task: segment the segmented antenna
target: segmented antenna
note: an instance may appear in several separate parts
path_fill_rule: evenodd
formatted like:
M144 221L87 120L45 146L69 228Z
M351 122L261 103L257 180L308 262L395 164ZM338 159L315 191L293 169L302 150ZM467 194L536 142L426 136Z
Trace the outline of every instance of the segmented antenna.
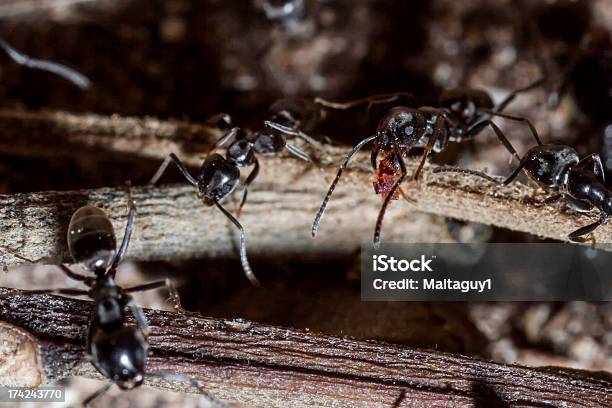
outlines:
M73 69L63 65L49 61L36 59L30 57L16 50L0 37L0 46L14 62L29 68L47 71L62 77L71 82L76 86L84 90L90 88L91 82L87 77Z

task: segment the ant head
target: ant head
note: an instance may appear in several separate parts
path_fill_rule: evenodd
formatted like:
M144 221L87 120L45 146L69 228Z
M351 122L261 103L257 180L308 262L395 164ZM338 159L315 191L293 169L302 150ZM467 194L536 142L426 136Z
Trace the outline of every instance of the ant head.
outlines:
M232 162L236 165L241 167L250 165L254 164L255 160L255 156L252 143L245 138L237 138L228 148L226 154L228 160Z
M69 224L67 238L69 251L75 262L80 264L85 268L91 271L98 272L104 272L111 264L115 256L116 250L116 243L113 226L102 209L92 206L85 206L80 208L73 214Z
M550 189L557 189L563 186L567 178L566 176L569 169L580 160L577 153L573 148L563 145L543 145L534 147L528 151L525 163L524 169L529 176L541 185Z
M425 134L426 126L426 121L424 115L419 111L415 109L406 107L396 107L389 110L388 112L378 124L377 132L379 139L376 143L385 149L392 147L392 140L396 140L400 148L403 146L412 146Z
M220 201L232 192L236 187L239 181L240 176L240 172L237 165L218 154L210 154L203 163L198 178L198 194L205 199L211 201Z
M91 349L90 351L93 358L93 362L101 372L123 390L127 390L132 389L142 384L144 377L144 371L146 359L147 347L146 340L141 332L133 327L129 327L125 326L112 333L97 332L92 336Z
M255 133L252 142L254 150L258 153L265 155L270 155L279 152L286 147L286 141L284 137L278 133L274 133L263 130Z
M479 90L467 88L455 88L442 93L439 103L442 108L446 109L457 119L464 124L471 124L476 120L479 115L478 108L490 109L493 108L493 103L490 97L486 92Z

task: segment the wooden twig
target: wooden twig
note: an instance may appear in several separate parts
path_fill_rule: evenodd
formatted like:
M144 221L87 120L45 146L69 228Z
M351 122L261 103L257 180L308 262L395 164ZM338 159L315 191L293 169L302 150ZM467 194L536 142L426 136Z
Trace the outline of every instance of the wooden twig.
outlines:
M215 395L224 400L260 407L285 407L290 400L293 407L312 406L324 407L505 406L570 406L591 407L612 406L612 377L608 374L569 370L551 367L537 369L493 363L431 351L404 348L382 343L358 341L263 325L247 321L199 318L161 311L145 310L151 329L150 342L152 353L147 370L151 372L168 370L193 376ZM10 359L0 359L0 385L22 383L29 386L71 375L98 376L90 365L82 359L85 333L92 306L90 302L51 296L33 295L0 289L0 320L4 321L0 327L5 344L14 344ZM181 390L188 388L185 384L159 384L151 380L150 385ZM28 377L16 374L21 369L34 373ZM8 366L8 361L24 361L18 365Z
M260 176L253 185L241 219L249 235L248 247L251 254L298 254L305 256L333 251L337 254L350 253L361 243L369 241L381 201L371 190L372 176L365 155L356 156L354 166L344 176L323 219L318 238L313 241L309 232L314 215L346 149L331 147L311 153L319 158L320 166L285 157L264 158ZM404 190L418 202L412 204L401 201L390 206L383 229L383 241L430 242L449 241L442 227L429 224L419 227L413 213L420 211L517 230L564 241L568 233L590 222L593 217L566 211L558 204L545 204L546 193L519 183L501 189L470 175L432 174L427 167L422 182L405 182ZM220 133L205 126L180 122L42 112L0 111L0 124L6 130L0 134L0 152L16 154L42 154L67 155L77 147L91 147L97 156L106 150L110 155L118 152L161 159L173 150L189 165L198 166L207 147ZM127 256L137 260L180 259L214 255L235 256L235 232L223 216L213 208L207 208L198 201L192 188L188 186L155 188L134 188L134 195L139 211L136 233ZM0 246L12 248L28 258L49 257L66 261L65 233L72 211L85 203L97 205L108 211L118 232L122 230L126 215L124 189L101 189L70 192L53 192L0 196ZM610 242L612 226L604 225L594 234L599 245ZM8 265L20 263L14 256L0 255L0 263ZM414 170L417 160L408 160L409 172ZM132 180L136 186L146 180Z

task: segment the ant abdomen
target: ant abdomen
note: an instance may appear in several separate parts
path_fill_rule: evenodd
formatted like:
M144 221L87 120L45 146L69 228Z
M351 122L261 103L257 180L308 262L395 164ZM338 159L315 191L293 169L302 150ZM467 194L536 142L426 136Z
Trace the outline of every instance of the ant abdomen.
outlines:
M240 170L231 162L220 155L215 153L208 156L202 165L198 180L198 191L201 196L210 201L220 201L228 195L235 189L239 182L240 174Z
M323 113L319 106L309 99L293 97L288 97L276 101L269 107L272 114L271 120L285 126L292 126L298 123L301 130L308 132L312 130L323 118Z
M113 226L104 211L96 207L90 205L79 208L73 215L69 225L67 238L69 251L75 262L80 264L87 269L93 271L106 270L111 264L114 258L116 251L116 241Z

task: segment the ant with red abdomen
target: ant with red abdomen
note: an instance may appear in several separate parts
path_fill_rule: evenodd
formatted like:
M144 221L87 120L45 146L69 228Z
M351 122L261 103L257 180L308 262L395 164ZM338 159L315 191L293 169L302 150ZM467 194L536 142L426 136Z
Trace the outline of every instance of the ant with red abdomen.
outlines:
M371 153L371 166L378 175L374 185L375 192L383 196L383 203L378 215L372 244L377 248L380 244L380 234L386 209L392 199L398 199L397 191L407 174L404 158L412 148L425 148L413 179L418 181L427 158L431 152L439 152L445 149L450 142L459 143L471 140L483 131L486 126L491 127L503 145L518 159L518 155L501 130L491 119L495 116L526 123L538 144L541 144L537 131L528 119L502 113L518 94L531 90L541 85L545 79L541 79L511 93L496 106L486 91L470 88L456 88L443 92L439 101L439 107L422 106L418 108L399 106L391 108L379 122L375 133L359 142L350 152L341 164L315 217L312 227L312 236L316 237L322 217L334 190L344 170L356 153L369 143L373 142L373 149ZM339 109L348 109L361 104L372 103L372 99L368 97L345 103L330 102L318 97L315 102L326 108ZM384 157L378 161L380 153Z

